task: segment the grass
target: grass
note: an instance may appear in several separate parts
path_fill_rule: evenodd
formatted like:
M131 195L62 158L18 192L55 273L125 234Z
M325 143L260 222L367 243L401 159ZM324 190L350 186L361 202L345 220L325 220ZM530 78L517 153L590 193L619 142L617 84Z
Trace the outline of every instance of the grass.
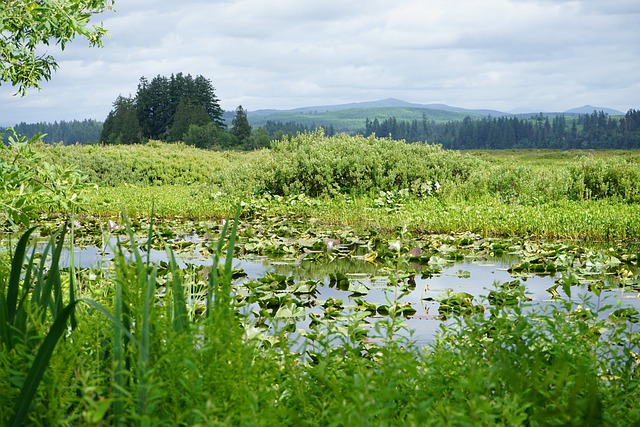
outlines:
M304 220L323 226L347 227L359 230L374 229L384 233L406 227L415 232L434 233L453 233L467 231L494 236L530 236L551 239L636 240L640 237L640 218L637 205L614 200L592 200L578 201L564 200L533 204L507 203L497 197L486 197L471 201L448 201L437 198L410 198L401 202L393 209L375 205L375 197L362 196L358 197L325 197L302 200L296 197L272 198L268 199L247 197L244 201L251 206L259 206L261 214L267 217L285 217L292 221ZM153 204L159 216L167 219L218 220L230 216L234 209L234 203L241 203L242 198L215 197L195 187L179 186L162 186L144 187L121 186L113 188L101 188L90 196L88 214L100 217L115 217L123 205L130 217L148 217Z

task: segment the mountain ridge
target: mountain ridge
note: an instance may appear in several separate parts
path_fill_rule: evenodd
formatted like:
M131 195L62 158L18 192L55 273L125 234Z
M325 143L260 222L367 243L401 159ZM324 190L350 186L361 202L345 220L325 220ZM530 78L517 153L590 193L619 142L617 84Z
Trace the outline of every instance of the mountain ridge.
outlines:
M256 116L260 116L284 113L291 113L314 114L354 109L385 108L417 108L433 110L439 110L485 116L521 116L531 114L589 114L595 111L602 111L610 115L625 115L620 111L605 107L599 107L588 105L573 108L560 112L552 112L536 111L516 113L511 113L490 109L471 109L447 105L448 104L436 103L425 104L410 102L395 98L387 98L379 100L339 104L307 106L281 110L279 109L264 109L248 111L248 115Z

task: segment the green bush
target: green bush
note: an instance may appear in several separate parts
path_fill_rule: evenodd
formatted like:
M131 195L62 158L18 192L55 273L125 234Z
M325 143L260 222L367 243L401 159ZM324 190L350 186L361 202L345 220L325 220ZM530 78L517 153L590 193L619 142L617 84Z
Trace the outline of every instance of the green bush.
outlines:
M59 163L73 163L85 174L90 182L106 186L113 186L121 184L144 185L180 185L210 182L216 180L217 176L231 167L229 159L221 155L211 156L204 155L203 151L180 144L168 144L155 141L151 141L143 145L119 146L69 146L55 145L42 148Z
M213 122L205 125L191 125L184 137L185 144L198 148L209 149L228 149L234 145L233 136L215 123Z
M569 195L574 199L583 200L607 198L612 197L631 202L640 201L640 187L638 183L640 179L640 167L623 159L611 158L606 160L596 158L592 156L584 156L577 159L569 168L572 183Z
M326 137L320 132L312 134L301 134L286 140L274 143L271 162L264 165L266 172L263 177L264 191L282 195L302 193L312 196L340 193L359 194L367 194L373 192L427 187L444 187L451 184L464 181L479 162L471 157L457 152L443 150L440 146L424 144L409 144L384 138L353 136L342 134L332 137Z
M487 195L496 196L502 201L508 203L531 203L551 201L565 198L571 185L569 176L565 169L558 169L534 167L524 164L516 164L504 162L496 164L485 163L484 167L475 168L471 175L466 182L460 184L450 192L452 196L459 196L466 200L472 200Z

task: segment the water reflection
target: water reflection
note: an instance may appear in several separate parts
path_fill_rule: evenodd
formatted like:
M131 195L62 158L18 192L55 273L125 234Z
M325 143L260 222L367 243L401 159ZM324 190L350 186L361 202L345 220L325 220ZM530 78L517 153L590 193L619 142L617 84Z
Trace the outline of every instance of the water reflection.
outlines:
M482 297L488 295L496 282L503 283L518 279L525 285L527 296L531 298L531 305L537 307L559 304L552 299L548 289L553 286L557 275L537 275L515 276L508 272L509 267L522 261L513 255L487 258L471 255L466 258L440 266L438 274L423 274L424 271L433 272L428 266L416 265L401 266L401 270L413 270L415 285L408 293L402 296L401 302L409 302L416 312L405 319L406 326L414 332L413 338L419 345L431 341L442 323L438 318L439 300L454 292L463 292L473 295L476 303L488 304ZM389 285L389 276L396 274L392 266L378 265L352 258L336 258L329 262L314 262L298 258L249 257L233 260L234 267L244 270L247 276L243 280L256 280L270 273L293 277L295 281L315 280L319 283L316 297L320 303L306 311L322 315L320 304L330 298L343 300L346 306L355 306L355 298L363 298L368 302L376 304L392 304L397 291ZM74 249L74 263L77 268L106 268L113 259L117 241L111 239L104 247L88 246ZM350 292L331 285L330 275L337 273L345 275L350 282L365 285L369 290L366 296L355 296ZM640 307L636 292L614 291L602 292L613 306L618 298L626 306ZM177 258L180 269L190 265L211 265L211 258L187 251L180 254ZM572 287L573 299L578 302L585 298L596 298L585 287ZM151 249L150 258L153 263L168 262L166 251ZM61 267L68 267L70 263L70 254L68 250L61 255ZM380 320L383 316L376 316L372 321Z

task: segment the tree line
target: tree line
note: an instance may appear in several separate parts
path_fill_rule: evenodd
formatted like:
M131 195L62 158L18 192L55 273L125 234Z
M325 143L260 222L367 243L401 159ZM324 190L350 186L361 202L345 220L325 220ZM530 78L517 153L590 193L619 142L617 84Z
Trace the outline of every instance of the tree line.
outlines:
M254 129L249 124L246 111L240 105L236 110L231 129L227 130L223 117L224 113L210 81L202 76L193 77L179 73L168 77L158 75L150 81L145 77L141 78L135 95L126 97L119 95L113 104L113 108L105 120L100 140L106 144L137 144L151 139L172 142L181 141L200 148L217 149L254 149L269 146L269 137L264 130Z
M269 120L265 122L264 129L272 140L279 140L286 136L294 136L298 134L312 133L319 128L323 128L325 136L334 136L336 132L334 125L330 124L331 125L306 125L293 121L284 122Z
M80 143L133 144L152 139L170 142L182 141L189 145L207 149L257 149L269 146L272 140L295 134L313 132L320 126L329 137L336 133L334 126L310 125L293 122L267 121L264 127L254 128L250 125L246 110L238 105L228 130L223 117L224 113L210 81L202 76L194 77L179 73L168 77L158 76L150 80L142 76L135 96L118 96L104 123L93 120L31 124L21 123L13 127L18 133L30 137L38 133L45 134L44 141L48 143L63 142L67 144ZM410 120L399 120L394 117L383 119L366 119L364 128L357 134L383 136L410 142L427 141L440 144L447 149L501 149L526 148L559 149L627 149L640 148L640 111L631 109L623 116L612 117L601 111L573 116L557 115L551 118L540 113L526 118L511 116L501 117L465 118L461 121L434 122L423 115L422 119Z
M52 123L41 122L28 124L24 122L18 124L12 127L17 133L27 137L29 139L38 134L43 135L42 140L46 143L54 143L63 142L67 145L76 143L85 144L97 143L100 139L101 134L103 127L103 123L92 119L86 119L81 121L77 120L69 121L56 121ZM5 129L0 128L0 134L4 133Z
M450 121L439 124L423 115L422 120L398 120L394 117L381 120L377 119L365 121L364 135L390 136L394 139L402 139L408 142L428 141L440 144L445 148L454 149L492 149L523 148L556 149L627 149L640 148L640 111L631 109L622 117L612 117L601 111L567 118L563 114L550 118L540 113L529 118L507 117L486 117L474 120L467 116L461 121Z

